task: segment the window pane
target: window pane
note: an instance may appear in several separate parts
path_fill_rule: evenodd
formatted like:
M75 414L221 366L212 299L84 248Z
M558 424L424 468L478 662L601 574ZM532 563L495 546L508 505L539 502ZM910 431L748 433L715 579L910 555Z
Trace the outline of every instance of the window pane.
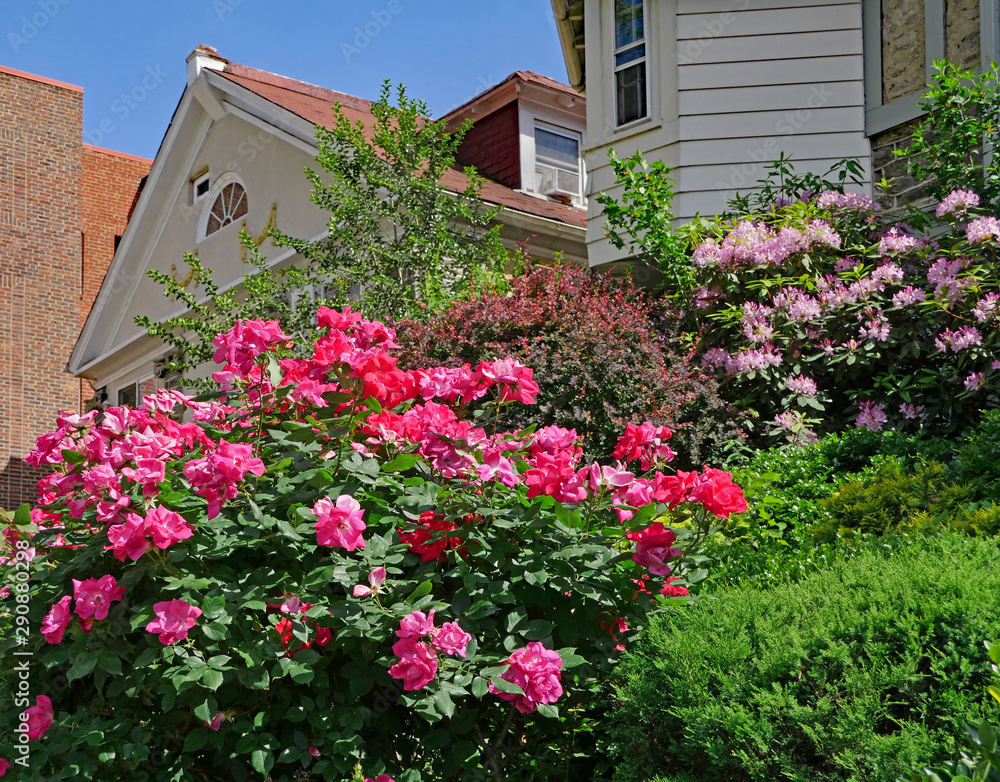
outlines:
M620 126L647 116L646 95L646 62L640 62L633 66L621 70L616 73L616 91L617 123Z
M118 399L118 405L133 408L137 407L137 401L136 386L134 383L119 390L117 395Z
M541 128L536 128L536 158L551 162L562 168L573 171L577 171L579 166L579 144L577 140L558 134L547 131Z
M615 48L618 49L643 39L644 35L643 4L642 0L615 0Z
M615 66L621 66L628 63L645 57L645 44L641 44L616 55L615 56Z

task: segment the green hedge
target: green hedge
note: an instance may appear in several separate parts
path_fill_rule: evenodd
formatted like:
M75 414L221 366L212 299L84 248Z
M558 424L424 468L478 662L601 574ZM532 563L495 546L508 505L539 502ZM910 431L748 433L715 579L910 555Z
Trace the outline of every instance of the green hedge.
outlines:
M984 695L989 669L982 653L982 642L1000 636L1000 553L995 542L953 534L925 538L887 557L870 552L790 584L771 589L731 588L687 608L673 609L639 638L620 666L613 730L617 760L616 782L636 782L658 778L664 782L821 781L891 782L906 771L953 755L965 724L991 714Z

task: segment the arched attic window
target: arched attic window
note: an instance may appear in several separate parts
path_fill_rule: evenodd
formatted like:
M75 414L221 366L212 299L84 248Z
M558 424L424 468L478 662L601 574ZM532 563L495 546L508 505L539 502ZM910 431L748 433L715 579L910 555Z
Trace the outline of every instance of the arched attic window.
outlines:
M248 198L244 185L235 174L228 174L219 178L206 202L200 221L199 240L206 238L220 230L248 213Z

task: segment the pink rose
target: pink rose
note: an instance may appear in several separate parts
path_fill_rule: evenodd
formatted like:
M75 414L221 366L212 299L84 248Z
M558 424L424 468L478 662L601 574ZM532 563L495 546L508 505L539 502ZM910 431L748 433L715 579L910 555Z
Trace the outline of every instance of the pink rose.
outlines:
M194 527L179 514L160 506L149 511L145 520L147 530L152 534L153 542L159 549L165 549L177 542L190 538L194 533Z
M514 651L507 661L509 665L508 670L499 677L522 688L524 695L497 690L491 682L489 688L490 692L513 704L520 713L532 713L537 711L537 703L553 703L562 695L561 676L562 659L557 652L545 649L541 642L530 642L527 647Z
M364 597L370 595L379 591L386 578L386 570L383 566L372 570L368 578L369 586L357 585L353 588L353 597Z
M100 620L106 619L111 602L122 600L126 587L118 587L116 579L110 575L105 575L99 579L91 578L83 582L74 579L74 596L76 600L76 613L82 619L92 618Z
M636 542L636 552L631 556L635 563L649 568L649 572L654 575L668 575L671 571L668 560L679 556L683 553L672 546L676 539L675 534L660 522L656 522L646 529L626 534L626 538Z
M162 601L154 604L154 609L157 619L146 625L147 632L159 633L159 641L165 645L170 645L187 637L189 630L194 626L197 618L202 614L202 610L179 599L168 601Z
M434 618L435 610L431 610L429 614L419 611L415 611L410 614L401 621L400 629L396 631L396 635L401 638L421 637L428 635L433 635L435 631L434 622Z
M70 603L72 599L71 595L66 595L61 600L54 604L42 621L41 632L47 642L56 644L61 642L65 631L71 619Z
M358 502L349 495L339 495L335 505L327 498L322 498L315 503L312 509L317 518L315 525L318 544L342 548L348 551L353 551L357 548L365 548L365 543L360 534L367 528L363 519L363 512Z
M445 622L432 641L434 648L447 654L464 658L467 656L467 645L472 639L471 635L463 630L456 622Z
M742 489L732 482L732 475L726 471L705 467L697 483L690 492L690 499L701 504L714 515L721 518L727 518L733 513L742 513L749 509Z
M413 691L421 689L429 683L435 677L438 667L436 655L430 645L417 641L415 637L402 638L393 645L392 650L400 659L388 671L391 676L403 680L403 687L405 691Z
M9 761L4 758L0 758L0 777L4 776L11 765Z
M203 722L204 726L209 728L214 731L218 731L220 728L222 723L226 716L224 712L218 712L213 718L211 722Z
M105 546L105 550L112 550L115 557L124 562L126 555L133 561L137 560L152 546L146 536L146 522L136 514L130 514L124 523L110 526L107 531L108 538L111 545Z
M36 699L36 705L31 707L26 710L27 737L29 741L41 738L53 723L53 711L50 697L40 694Z
M376 778L366 777L364 782L395 782L395 780L390 777L386 774L379 774Z

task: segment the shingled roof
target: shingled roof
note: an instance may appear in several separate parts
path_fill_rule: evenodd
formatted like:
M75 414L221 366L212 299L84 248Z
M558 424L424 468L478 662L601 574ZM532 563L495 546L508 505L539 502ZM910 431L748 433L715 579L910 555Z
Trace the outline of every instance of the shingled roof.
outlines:
M316 125L330 127L334 120L334 105L339 103L345 116L353 122L360 120L364 122L373 118L370 101L333 90L224 60L213 53L214 57L225 62L225 68L216 73L278 106ZM479 195L481 199L489 203L503 206L508 209L582 228L587 224L586 210L519 192L492 180L485 179ZM461 168L456 167L445 170L439 182L451 192L462 192L468 187L468 179ZM503 81L519 78L576 95L575 90L538 74L518 71ZM454 116L458 110L447 115Z

